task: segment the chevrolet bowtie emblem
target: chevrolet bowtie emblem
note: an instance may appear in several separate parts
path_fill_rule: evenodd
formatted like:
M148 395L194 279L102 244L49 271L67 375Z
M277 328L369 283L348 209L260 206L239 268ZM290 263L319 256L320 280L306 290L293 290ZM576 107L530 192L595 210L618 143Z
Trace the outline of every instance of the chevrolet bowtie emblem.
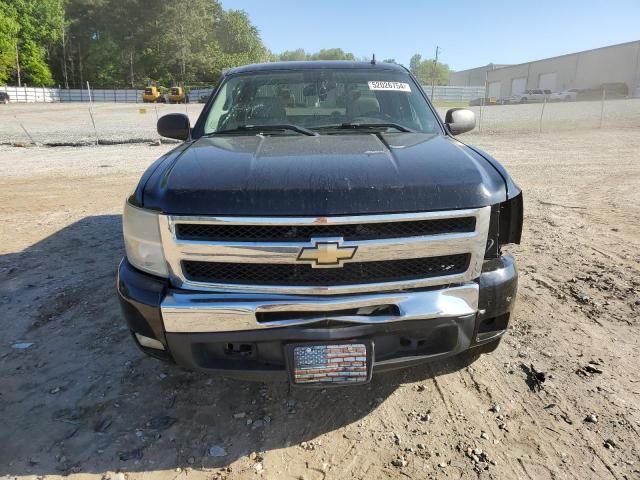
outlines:
M312 240L313 246L302 248L298 257L299 261L309 262L312 267L342 267L344 260L352 259L358 247L346 247L340 246L341 240L331 241L318 241Z

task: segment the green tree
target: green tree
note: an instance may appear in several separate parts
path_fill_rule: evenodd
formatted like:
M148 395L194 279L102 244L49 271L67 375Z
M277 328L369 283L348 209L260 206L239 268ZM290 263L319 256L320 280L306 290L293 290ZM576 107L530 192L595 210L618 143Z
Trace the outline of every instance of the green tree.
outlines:
M448 65L440 62L436 63L435 59L424 59L423 61L421 54L414 54L410 60L410 69L412 72L420 82L425 85L430 85L433 83L436 85L447 85L448 83L450 70Z
M279 54L271 54L271 61L288 61L323 60L347 60L354 61L357 57L352 53L344 51L340 48L321 49L320 51L313 53L307 53L304 49L300 48L292 51L285 51ZM365 57L364 61L368 61L369 59Z
M20 77L23 83L38 85L49 85L53 83L53 77L49 66L50 52L61 34L64 15L62 0L0 0L0 75L16 82L18 78L18 63L20 67Z
M246 12L239 10L230 10L228 11L221 11L217 20L214 30L215 34L214 38L224 52L232 54L241 54L253 59L265 59L267 52L260 38L258 29L252 25Z
M3 0L0 0L0 83L6 83L11 76L15 74L16 66L16 43L18 38L19 26L17 19L17 13L14 8Z
M65 18L62 39L55 50L52 62L55 78L63 85L68 78L70 86L83 86L87 80L96 86L143 86L149 83L168 86L184 82L188 84L204 82L209 84L215 81L224 69L243 64L268 60L268 53L261 41L258 30L250 21L245 12L234 10L225 11L217 0L174 0L170 2L159 2L155 0L66 0Z
M310 60L350 60L352 61L356 59L353 53L348 52L344 52L341 48L332 48L328 49L322 49L318 52L310 55Z
M285 51L279 54L272 55L272 61L304 61L308 59L308 55L304 49L300 48L292 51Z
M410 70L415 73L415 72L419 67L421 63L422 59L421 55L416 53L411 57L410 62Z

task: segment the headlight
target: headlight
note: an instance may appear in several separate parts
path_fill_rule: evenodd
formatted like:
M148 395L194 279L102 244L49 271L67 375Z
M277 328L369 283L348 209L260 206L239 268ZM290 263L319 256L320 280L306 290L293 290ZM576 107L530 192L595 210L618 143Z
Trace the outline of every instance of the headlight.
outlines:
M134 267L151 274L164 277L168 276L167 265L163 253L159 227L158 214L151 211L135 207L126 202L123 217L123 231L126 254L128 260Z

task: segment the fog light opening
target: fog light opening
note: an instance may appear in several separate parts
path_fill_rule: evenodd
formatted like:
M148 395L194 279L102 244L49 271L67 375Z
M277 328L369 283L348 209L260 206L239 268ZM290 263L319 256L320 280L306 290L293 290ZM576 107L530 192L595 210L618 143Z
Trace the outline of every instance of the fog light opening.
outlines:
M155 339L148 337L142 335L138 333L135 333L136 338L140 345L144 347L159 350L165 350L164 345L159 341Z
M238 344L228 343L223 352L227 355L246 357L250 357L253 353L253 344Z

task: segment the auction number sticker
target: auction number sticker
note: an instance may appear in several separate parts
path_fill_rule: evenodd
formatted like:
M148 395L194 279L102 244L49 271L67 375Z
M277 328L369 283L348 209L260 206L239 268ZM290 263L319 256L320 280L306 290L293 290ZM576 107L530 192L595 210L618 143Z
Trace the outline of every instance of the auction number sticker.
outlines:
M369 90L386 91L390 91L411 92L410 86L408 83L387 81L368 81Z

